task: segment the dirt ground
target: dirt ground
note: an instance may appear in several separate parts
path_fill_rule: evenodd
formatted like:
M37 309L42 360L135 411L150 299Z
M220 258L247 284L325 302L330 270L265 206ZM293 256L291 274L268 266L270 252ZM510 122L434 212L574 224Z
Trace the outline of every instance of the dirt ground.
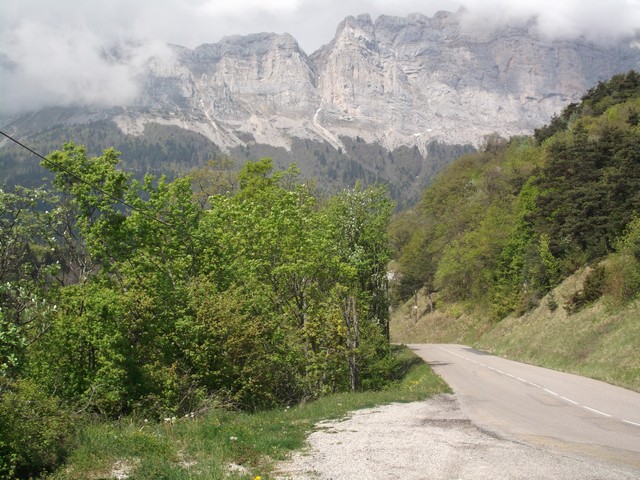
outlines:
M308 449L294 454L290 460L279 464L274 478L300 480L395 479L465 479L594 479L635 479L640 477L640 471L627 470L585 457L548 450L507 439L476 427L462 412L455 395L440 395L423 402L389 405L354 412L349 418L339 421L324 422L318 425L318 430L308 437Z

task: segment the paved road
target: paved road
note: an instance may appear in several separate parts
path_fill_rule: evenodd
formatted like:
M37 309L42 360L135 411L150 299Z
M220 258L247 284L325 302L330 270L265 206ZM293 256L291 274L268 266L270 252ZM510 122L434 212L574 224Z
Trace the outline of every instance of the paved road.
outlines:
M409 347L433 366L435 372L442 376L455 392L465 412L477 426L505 437L545 446L550 449L586 455L619 465L640 469L640 394L591 379L507 360L461 345L420 344Z

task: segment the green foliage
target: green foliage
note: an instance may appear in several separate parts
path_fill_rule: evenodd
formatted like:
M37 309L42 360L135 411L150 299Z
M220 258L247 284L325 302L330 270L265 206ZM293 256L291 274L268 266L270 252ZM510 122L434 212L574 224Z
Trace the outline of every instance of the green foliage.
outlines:
M194 192L194 201L203 209L207 207L210 197L216 195L223 195L229 192L234 192L237 187L237 174L232 169L233 165L233 161L227 158L209 160L205 166L195 168L190 171L188 176L191 182Z
M633 70L626 73L616 75L606 82L599 82L599 84L588 91L582 99L580 107L581 113L594 116L600 115L607 111L611 107L640 96L640 75Z
M19 371L26 346L37 339L47 329L46 314L54 307L50 299L58 286L50 282L51 277L59 272L59 262L55 253L55 240L49 226L55 219L55 215L41 209L51 201L51 196L41 189L31 190L17 187L13 192L6 192L0 189L0 375L14 376Z
M632 257L637 261L640 262L640 218L636 218L628 224L622 237L618 241L616 245L616 250L618 253L628 255Z
M21 334L19 327L6 319L2 310L0 310L0 376L4 377L8 376L10 372L14 371L19 365L19 355L26 343L24 338Z
M600 82L583 96L580 104L573 103L567 106L560 115L553 115L550 124L535 130L535 138L539 144L559 133L567 130L579 117L588 116L599 116L617 105L633 100L637 100L640 95L640 75L633 70L627 73L616 75L606 82ZM637 126L637 110L631 110L627 118L629 125Z
M539 197L536 211L533 216L537 229L548 233L552 242L551 248L555 255L567 256L573 247L585 252L589 261L612 251L613 244L640 206L640 197L638 193L640 186L640 133L625 126L609 125L601 119L597 122L577 121L571 135L554 138L548 145L547 152L549 158L538 181L543 194Z
M177 322L175 336L185 357L186 369L206 390L218 392L218 396L244 408L257 409L284 403L293 403L301 397L300 373L303 368L303 352L300 344L295 344L289 331L290 326L284 325L267 310L259 311L269 300L255 301L257 297L266 293L258 291L263 287L256 285L248 290L236 286L217 294L215 286L204 279L195 279L190 289L195 318Z
M607 298L617 305L623 305L636 297L640 291L640 219L636 218L627 226L625 233L619 240L616 245L616 253L612 256L606 268L607 272L604 288L604 292Z
M114 418L131 413L156 418L194 412L215 401L249 410L284 405L347 389L377 388L387 383L394 367L387 338L388 312L386 265L389 259L386 231L393 206L384 188L355 186L320 206L307 185L299 183L296 166L276 172L270 158L248 163L238 174L238 188L221 192L205 171L198 181L200 192L218 193L205 199L194 195L190 178L168 180L147 175L140 183L117 169L118 153L108 148L101 156L88 158L84 148L69 143L43 163L53 169L58 196L3 195L0 220L10 227L3 234L7 265L3 272L0 347L3 375L11 374L35 380L47 392L54 392L78 411ZM51 214L37 214L39 198L48 200ZM34 275L33 267L42 264L42 274ZM57 271L53 259L63 265Z
M606 274L605 267L602 265L598 265L589 272L584 282L583 288L572 295L565 303L565 309L570 313L575 313L579 311L602 296L605 290Z
M90 409L105 415L116 415L127 410L133 388L135 364L128 338L126 317L120 296L107 285L101 285L94 281L89 283L70 286L62 290L59 300L61 306L50 316L51 326L47 334L30 348L27 368L29 375L48 390L76 403L79 408Z
M17 478L29 478L54 469L60 465L70 447L75 427L72 415L67 411L58 398L50 395L28 379L14 381L0 380L0 477L8 479Z

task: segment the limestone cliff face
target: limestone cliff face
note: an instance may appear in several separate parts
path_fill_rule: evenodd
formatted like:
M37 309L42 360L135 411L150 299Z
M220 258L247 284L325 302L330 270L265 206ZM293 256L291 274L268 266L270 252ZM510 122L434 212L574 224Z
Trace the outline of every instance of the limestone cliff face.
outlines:
M146 122L156 122L176 125L201 132L223 148L240 145L249 140L276 146L288 145L291 130L304 129L304 122L300 123L301 119L308 118L318 102L316 88L317 75L313 65L291 35L261 34L226 37L220 43L202 45L193 50L174 47L175 57L172 63L151 64L142 93L135 107L115 118L123 130L134 133L141 130Z
M391 146L413 140L419 144L436 139L448 143L478 143L484 135L496 131L509 135L526 133L543 124L570 102L577 101L586 90L614 73L640 66L640 51L628 45L619 45L605 48L579 41L548 41L539 38L526 26L493 32L463 27L459 14L440 12L432 18L417 14L404 18L382 16L373 22L368 15L348 18L339 26L334 40L312 56L319 75L318 90L325 108L322 120L326 126L341 134L361 129L365 131L364 137Z
M537 37L533 24L490 31L464 22L463 13L439 12L431 18L416 13L405 18L383 16L374 21L367 15L346 18L338 27L334 39L309 57L290 35L260 34L227 37L218 43L199 46L192 50L174 45L172 59L152 61L141 79L141 93L135 105L109 111L91 112L67 120L71 123L97 117L113 119L124 133L141 134L148 123L172 125L202 133L225 151L248 144L260 144L289 149L298 138L330 143L337 150L344 149L345 137L380 144L389 151L401 146L417 146L424 155L430 142L479 145L487 134L499 131L502 135L529 134L570 102L577 101L587 89L617 73L640 68L640 43L635 39L603 47L580 40L549 40Z

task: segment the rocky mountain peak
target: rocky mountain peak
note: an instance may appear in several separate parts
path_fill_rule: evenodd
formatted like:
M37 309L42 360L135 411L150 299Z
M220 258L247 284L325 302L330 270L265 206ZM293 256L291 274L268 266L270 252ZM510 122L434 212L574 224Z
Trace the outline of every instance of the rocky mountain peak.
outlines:
M353 44L368 49L375 49L375 34L373 22L369 14L363 14L356 16L350 16L341 22L337 28L335 37L329 45L329 48L335 48L336 45L348 45Z

